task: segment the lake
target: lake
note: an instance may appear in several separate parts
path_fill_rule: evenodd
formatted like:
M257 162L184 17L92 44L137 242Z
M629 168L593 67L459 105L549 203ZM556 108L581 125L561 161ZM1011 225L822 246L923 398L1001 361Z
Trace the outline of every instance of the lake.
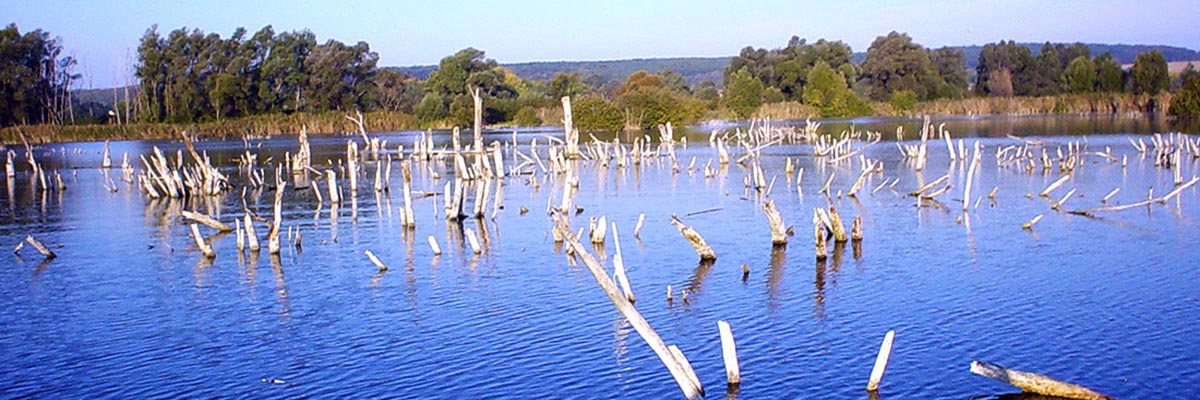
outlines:
M883 163L853 198L845 195L860 173L858 160L829 164L806 143L768 145L759 157L775 205L795 233L785 248L773 248L762 210L763 194L743 184L753 169L732 163L706 179L703 166L717 157L707 141L714 125L680 129L676 174L665 156L626 166L578 160L573 230L600 216L615 224L636 307L666 343L680 347L710 398L869 398L864 388L885 332L895 330L894 347L876 398L992 399L1019 390L969 373L971 360L985 361L1082 385L1120 399L1196 398L1200 379L1200 250L1200 198L1194 185L1166 202L1083 216L1064 211L1134 203L1172 191L1175 167L1186 180L1199 173L1189 153L1173 168L1157 167L1130 144L1166 129L1155 121L1064 116L935 120L970 147L978 140L983 149L967 213L961 210L967 162L951 162L944 141L930 140L925 169L916 172L897 145L915 145L921 121L876 119L826 122L820 130L833 135L850 128L882 132L882 140L861 150L865 158ZM346 187L341 207L319 204L312 190L285 188L283 200L284 247L280 255L237 251L235 236L201 226L217 254L211 261L200 254L180 210L201 211L231 225L248 210L270 218L275 194L271 188L249 189L236 161L249 148L271 182L275 165L297 150L296 136L195 143L230 180L231 188L220 196L153 200L125 181L119 168L100 169L102 142L40 145L33 151L48 173L61 175L66 191L34 189L23 149L15 145L17 174L0 193L0 245L14 246L31 234L58 254L48 262L29 247L0 257L0 398L680 398L681 392L653 351L613 306L590 273L554 244L547 207L560 204L565 177L542 172L501 178L502 208L487 207L487 218L448 223L442 216L441 189L454 175L452 160L413 163L413 190L440 194L414 199L416 229L402 228L398 143L409 152L418 132L379 133L393 159L388 194L372 190L377 159L364 156L356 196ZM1069 179L1045 199L1037 194L1060 177L1059 171L999 164L996 150L1025 143L1037 140L1052 158L1074 141L1088 153ZM811 226L813 208L831 206L847 221L861 216L864 238L859 246L829 244L829 258L816 261ZM486 132L484 142L517 140L517 150L529 156L531 140L545 163L549 137L562 138L561 127ZM739 355L742 385L727 392L717 320L730 323ZM154 145L172 156L183 148L180 141L110 142L115 167L126 152L137 172ZM311 137L314 168L344 163L347 136ZM674 214L704 237L719 258L704 264L669 220ZM907 193L948 173L952 188L932 201L920 201ZM462 236L466 227L484 237L482 254L475 255ZM615 247L611 229L599 257L611 274ZM805 172L799 182L783 173L788 158ZM643 134L657 141L658 132L616 134L625 145ZM363 252L368 249L391 268L380 273ZM522 162L507 145L503 151L508 169ZM432 235L444 252L435 257L426 241ZM1050 207L1070 190L1076 193L1056 211ZM434 132L438 147L449 144L448 132ZM646 217L638 239L631 233L641 213ZM894 142L897 125L904 125L905 142ZM1028 230L1021 226L1039 213L1044 217Z

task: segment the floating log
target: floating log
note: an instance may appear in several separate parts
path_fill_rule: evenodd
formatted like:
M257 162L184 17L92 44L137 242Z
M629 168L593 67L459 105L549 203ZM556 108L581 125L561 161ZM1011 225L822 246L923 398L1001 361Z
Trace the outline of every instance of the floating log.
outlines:
M716 256L712 249L696 231L690 227L682 223L676 216L672 215L672 223L680 232L683 237L688 241L699 256L701 261L710 260L716 260Z
M201 235L197 224L191 224L190 227L192 235L199 249L203 255L207 258L215 258L215 253L211 246L207 243Z
M973 360L970 365L970 372L978 375L996 380L1017 387L1024 392L1042 395L1073 399L1090 400L1111 400L1112 398L1080 386L1055 380L1046 376L1034 373L1010 370L998 365Z
M772 244L775 245L785 245L787 241L786 227L779 212L774 205L772 200L768 199L764 203L762 207L768 222Z
M559 236L566 238L565 244L579 259L592 275L600 287L617 309L650 347L665 365L687 399L701 399L704 395L703 387L693 377L695 372L690 372L690 368L686 368L684 363L686 359L681 353L672 352L669 348L637 310L623 295L601 265L588 253L583 245L574 239L565 218L557 217L555 230L559 232Z
M728 385L736 385L740 384L740 373L736 350L736 347L730 326L726 321L720 320L718 323L719 332L722 348L722 353L724 362Z
M866 387L867 391L872 392L876 391L885 371L890 354L895 333L891 330L886 333L882 343Z
M428 242L432 252L436 256L441 254L442 252L434 236L430 235L428 238Z
M1069 174L1063 176L1054 182L1049 185L1038 194L1044 197L1048 195L1052 191L1063 185L1066 181L1070 179L1071 175Z
M234 228L227 225L205 214L183 210L181 212L182 216L186 218L215 229L221 232L227 232L234 231Z
M387 271L388 267L383 263L369 250L364 250L364 253L367 257L378 269L381 272Z
M23 242L27 243L47 259L52 259L57 257L56 254L31 235L27 235ZM14 250L14 253L16 253L23 247L20 243Z
M936 186L941 184L945 182L950 178L948 174L937 179L922 186L916 190L909 193L910 196L917 197L921 197L923 193Z

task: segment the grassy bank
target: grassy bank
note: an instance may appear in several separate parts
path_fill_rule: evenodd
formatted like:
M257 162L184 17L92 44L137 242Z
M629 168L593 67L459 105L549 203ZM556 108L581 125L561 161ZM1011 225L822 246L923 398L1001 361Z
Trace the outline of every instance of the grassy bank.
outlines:
M31 143L44 143L134 139L169 139L178 137L179 132L186 131L195 136L206 137L241 137L245 135L260 137L278 134L292 134L300 132L302 127L307 127L309 133L331 134L357 131L357 126L345 118L343 113L318 113L272 114L210 122L183 124L157 123L137 123L122 125L42 125L9 127L0 129L0 141L6 144L21 143L19 132ZM379 111L363 114L367 129L373 131L391 131L417 128L417 118L404 113Z

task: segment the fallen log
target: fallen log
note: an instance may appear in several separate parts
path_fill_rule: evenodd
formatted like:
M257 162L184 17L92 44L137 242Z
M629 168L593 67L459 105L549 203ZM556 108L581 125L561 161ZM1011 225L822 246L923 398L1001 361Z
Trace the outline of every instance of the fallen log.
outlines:
M215 219L205 214L184 210L180 212L184 218L191 220L212 228L216 229L221 232L227 232L234 231L234 228Z
M1112 398L1080 386L1055 380L1046 376L1034 373L1010 370L998 365L977 361L971 361L970 371L975 374L1009 384L1029 393L1073 399L1092 400L1111 400Z

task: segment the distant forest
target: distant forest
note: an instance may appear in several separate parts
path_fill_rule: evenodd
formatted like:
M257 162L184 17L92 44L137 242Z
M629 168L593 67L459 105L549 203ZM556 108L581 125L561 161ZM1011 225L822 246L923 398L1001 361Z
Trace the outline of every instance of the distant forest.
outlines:
M732 57L540 62L501 65L482 50L468 47L441 59L437 66L380 67L379 56L367 42L318 41L311 30L276 31L269 25L253 31L240 27L227 36L186 27L164 32L152 25L138 42L136 63L130 67L138 84L125 88L69 92L76 65L49 33L36 30L23 35L14 24L0 34L0 126L31 124L191 124L298 115L326 117L361 111L414 127L470 126L475 92L483 98L485 124L523 126L562 123L562 98L570 97L576 126L585 129L633 129L717 119L839 117L925 113L1100 112L1166 112L1185 117L1200 111L1200 74L1192 67L1174 75L1167 62L1200 59L1195 50L1166 46L995 42L981 46L926 48L901 31L878 36L864 52L855 53L845 41L792 37L777 48L744 47ZM1013 106L1012 98L1037 99L1032 106Z
M597 76L607 80L622 79L639 70L652 71L670 70L683 76L690 86L705 81L712 81L721 87L723 71L733 56L725 57L696 57L652 58L594 61L555 61L512 63L499 64L523 79L546 80L559 73L577 73L582 76ZM1159 45L1139 45L1086 43L1085 45L1094 56L1108 52L1118 64L1132 64L1137 55L1152 50L1158 50L1168 62L1200 60L1200 52L1185 48ZM966 64L965 68L971 72L976 68L983 45L949 47L962 51ZM436 65L387 67L423 80L436 69ZM1039 52L1044 43L1016 43L1027 48L1035 55ZM861 64L866 57L866 52L853 52L851 58L852 63Z

